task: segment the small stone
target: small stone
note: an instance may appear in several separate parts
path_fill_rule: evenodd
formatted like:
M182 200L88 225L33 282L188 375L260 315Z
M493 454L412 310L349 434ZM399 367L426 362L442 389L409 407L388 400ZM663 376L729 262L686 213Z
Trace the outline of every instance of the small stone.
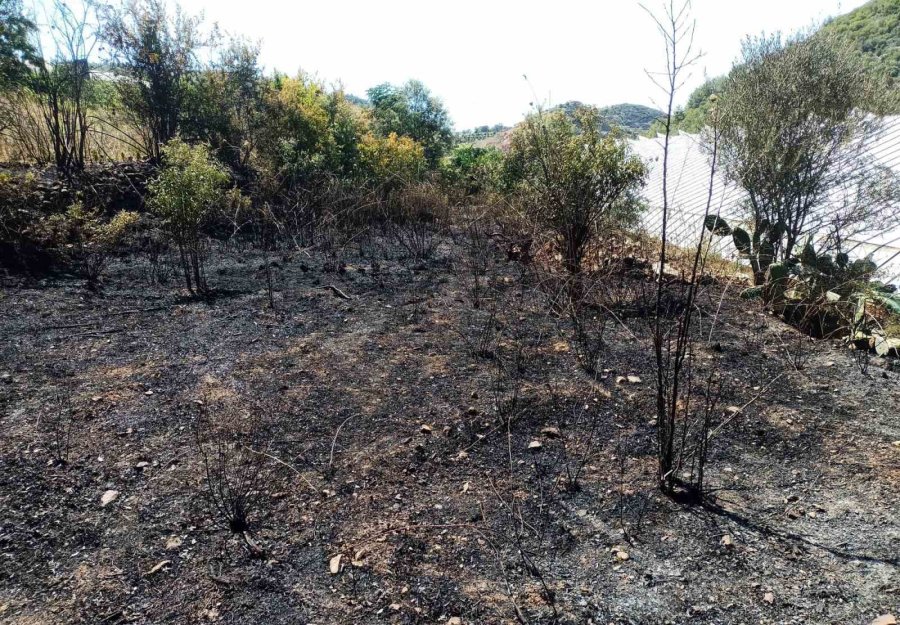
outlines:
M104 507L109 504L116 500L119 495L119 491L111 489L104 492L101 497L101 507Z
M529 450L536 451L540 451L542 448L542 444L539 440L534 440L529 443L528 448Z
M734 546L734 542L732 537L728 533L721 538L720 544L727 549L732 549Z
M337 554L330 559L329 564L329 570L332 575L336 575L340 572L341 568L342 554Z
M643 381L642 380L639 376L635 375L628 375L627 377L627 381L632 384L639 384Z
M630 557L629 553L627 551L621 550L617 551L615 555L617 559L621 561L625 561L629 559Z
M146 396L150 396L154 395L154 391L150 390L148 390L143 394Z
M893 614L887 613L879 616L870 623L870 625L897 625L897 620Z
M151 465L150 464L150 463L146 461L141 461L137 463L136 462L135 468L142 471Z
M766 603L773 604L775 599L774 595L772 592L768 592L764 594L763 599Z
M462 621L460 617L452 617L447 621L447 625L462 625Z
M624 384L627 380L627 378L623 376L617 376L615 380L616 385L617 384Z
M728 406L725 408L725 412L730 415L734 415L740 413L738 412L742 412L740 407L731 405L733 406Z
M425 434L429 434L431 433L433 429L431 425L426 424L422 424L420 428L420 431Z
M171 551L176 550L180 548L183 542L181 538L177 536L172 536L166 541L165 548L167 551Z

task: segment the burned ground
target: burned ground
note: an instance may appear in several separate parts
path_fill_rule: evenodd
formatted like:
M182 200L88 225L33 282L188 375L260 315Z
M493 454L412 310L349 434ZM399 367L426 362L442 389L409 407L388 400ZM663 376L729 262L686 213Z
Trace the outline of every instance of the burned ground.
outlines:
M564 320L551 316L528 271L495 252L486 299L475 309L461 252L448 240L430 262L348 256L340 266L314 252L275 257L275 310L269 308L259 253L219 250L209 264L215 297L198 301L147 280L144 261L118 262L98 294L65 277L8 282L2 292L0 496L0 619L12 623L684 623L868 623L900 605L898 502L900 498L900 379L885 361L860 372L852 353L837 342L803 340L802 368L791 366L796 331L736 296L735 285L711 284L702 296L696 357L698 380L715 371L721 388L705 503L674 502L656 491L653 368L646 317L622 314L608 328L598 377L591 379L578 365ZM208 498L210 440L237 435L245 462L258 466L246 536L233 533ZM637 292L644 279L629 272ZM575 488L566 477L580 470Z

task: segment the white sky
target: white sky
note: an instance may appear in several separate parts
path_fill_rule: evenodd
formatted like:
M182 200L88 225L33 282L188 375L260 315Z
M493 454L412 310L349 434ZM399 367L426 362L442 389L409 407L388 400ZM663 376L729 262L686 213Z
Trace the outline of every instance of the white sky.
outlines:
M417 77L445 102L457 129L501 122L510 125L519 121L533 99L532 87L540 99L555 104L573 100L599 105L627 102L651 105L662 97L643 71L664 69L664 53L653 23L635 0L529 0L509 1L487 0L292 0L180 0L188 13L204 12L207 22L217 22L223 30L262 41L262 60L268 72L275 69L292 74L301 68L331 83L340 80L348 91L364 97L366 88L385 81L397 83ZM863 4L865 0L694 0L693 13L697 22L696 45L705 53L679 98L683 102L704 77L725 73L739 53L740 41L747 34L798 30ZM662 9L662 0L646 0L652 10ZM521 76L527 74L530 85Z

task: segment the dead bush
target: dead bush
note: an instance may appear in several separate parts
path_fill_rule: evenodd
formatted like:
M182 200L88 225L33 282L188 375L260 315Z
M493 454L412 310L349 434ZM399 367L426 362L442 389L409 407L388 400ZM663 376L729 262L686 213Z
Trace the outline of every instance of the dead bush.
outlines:
M264 493L265 484L269 481L272 471L269 464L269 442L262 426L266 415L258 411L244 411L228 406L208 407L204 402L197 402L198 413L194 425L195 441L202 465L207 496L212 510L219 520L235 534L244 534L250 530L252 516L256 510Z
M420 261L430 259L436 250L440 240L439 236L442 228L446 225L449 211L446 197L435 184L425 182L407 185L393 192L386 203L385 209L394 239L407 253L414 260Z

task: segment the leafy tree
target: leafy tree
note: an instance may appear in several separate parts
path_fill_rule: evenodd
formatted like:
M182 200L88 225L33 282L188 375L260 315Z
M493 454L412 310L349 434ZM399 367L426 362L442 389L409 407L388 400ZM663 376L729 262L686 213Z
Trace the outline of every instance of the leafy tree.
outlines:
M280 180L282 185L289 187L306 185L314 175L324 170L324 157L329 141L329 112L327 106L328 99L323 85L303 73L294 78L276 76L270 83L264 95L264 121L260 131L259 146L261 165Z
M23 15L21 0L0 0L0 89L4 89L20 84L29 72L28 62L34 59L35 51L30 39L35 27L34 23Z
M179 249L181 264L186 285L190 292L206 293L207 289L203 269L203 262L205 253L202 230L208 219L212 210L224 197L223 188L230 178L223 167L211 157L207 146L202 144L191 146L176 137L161 148L163 159L163 167L158 177L148 185L150 207L163 221L164 227Z
M180 122L182 136L191 140L208 143L214 148L217 158L237 170L246 171L262 124L264 84L262 70L259 64L259 46L240 39L233 39L219 52L218 59L210 68L193 74L187 78Z
M860 58L833 36L797 37L786 41L777 35L749 39L744 42L742 62L729 73L722 100L720 124L721 133L720 152L722 165L727 175L747 192L747 217L753 230L751 241L761 241L751 252L764 267L771 257L781 260L790 258L798 241L813 227L811 217L833 188L847 184L847 177L861 171L859 147L878 129L880 121L866 112L875 108L882 91L867 72ZM765 278L757 271L756 282Z
M208 43L199 35L200 18L186 15L177 8L173 16L168 13L164 0L126 0L121 7L108 6L102 15L100 34L107 46L109 61L120 77L116 84L125 111L135 125L144 131L139 140L146 154L158 162L161 156L161 146L173 138L177 133L188 87L187 77L198 68L197 51Z
M392 133L411 138L423 146L429 166L436 167L441 157L452 144L452 127L449 116L442 102L431 94L424 84L416 80L411 80L400 87L385 83L369 89L367 95L373 107L373 114L377 130L385 137Z
M528 117L513 133L507 163L507 180L524 200L534 219L555 231L561 246L565 268L572 274L579 274L588 247L607 226L635 221L640 207L636 197L647 172L640 159L630 154L627 142L614 133L604 134L601 129L601 115L595 107L580 106L567 113L561 109L545 113L539 110Z

